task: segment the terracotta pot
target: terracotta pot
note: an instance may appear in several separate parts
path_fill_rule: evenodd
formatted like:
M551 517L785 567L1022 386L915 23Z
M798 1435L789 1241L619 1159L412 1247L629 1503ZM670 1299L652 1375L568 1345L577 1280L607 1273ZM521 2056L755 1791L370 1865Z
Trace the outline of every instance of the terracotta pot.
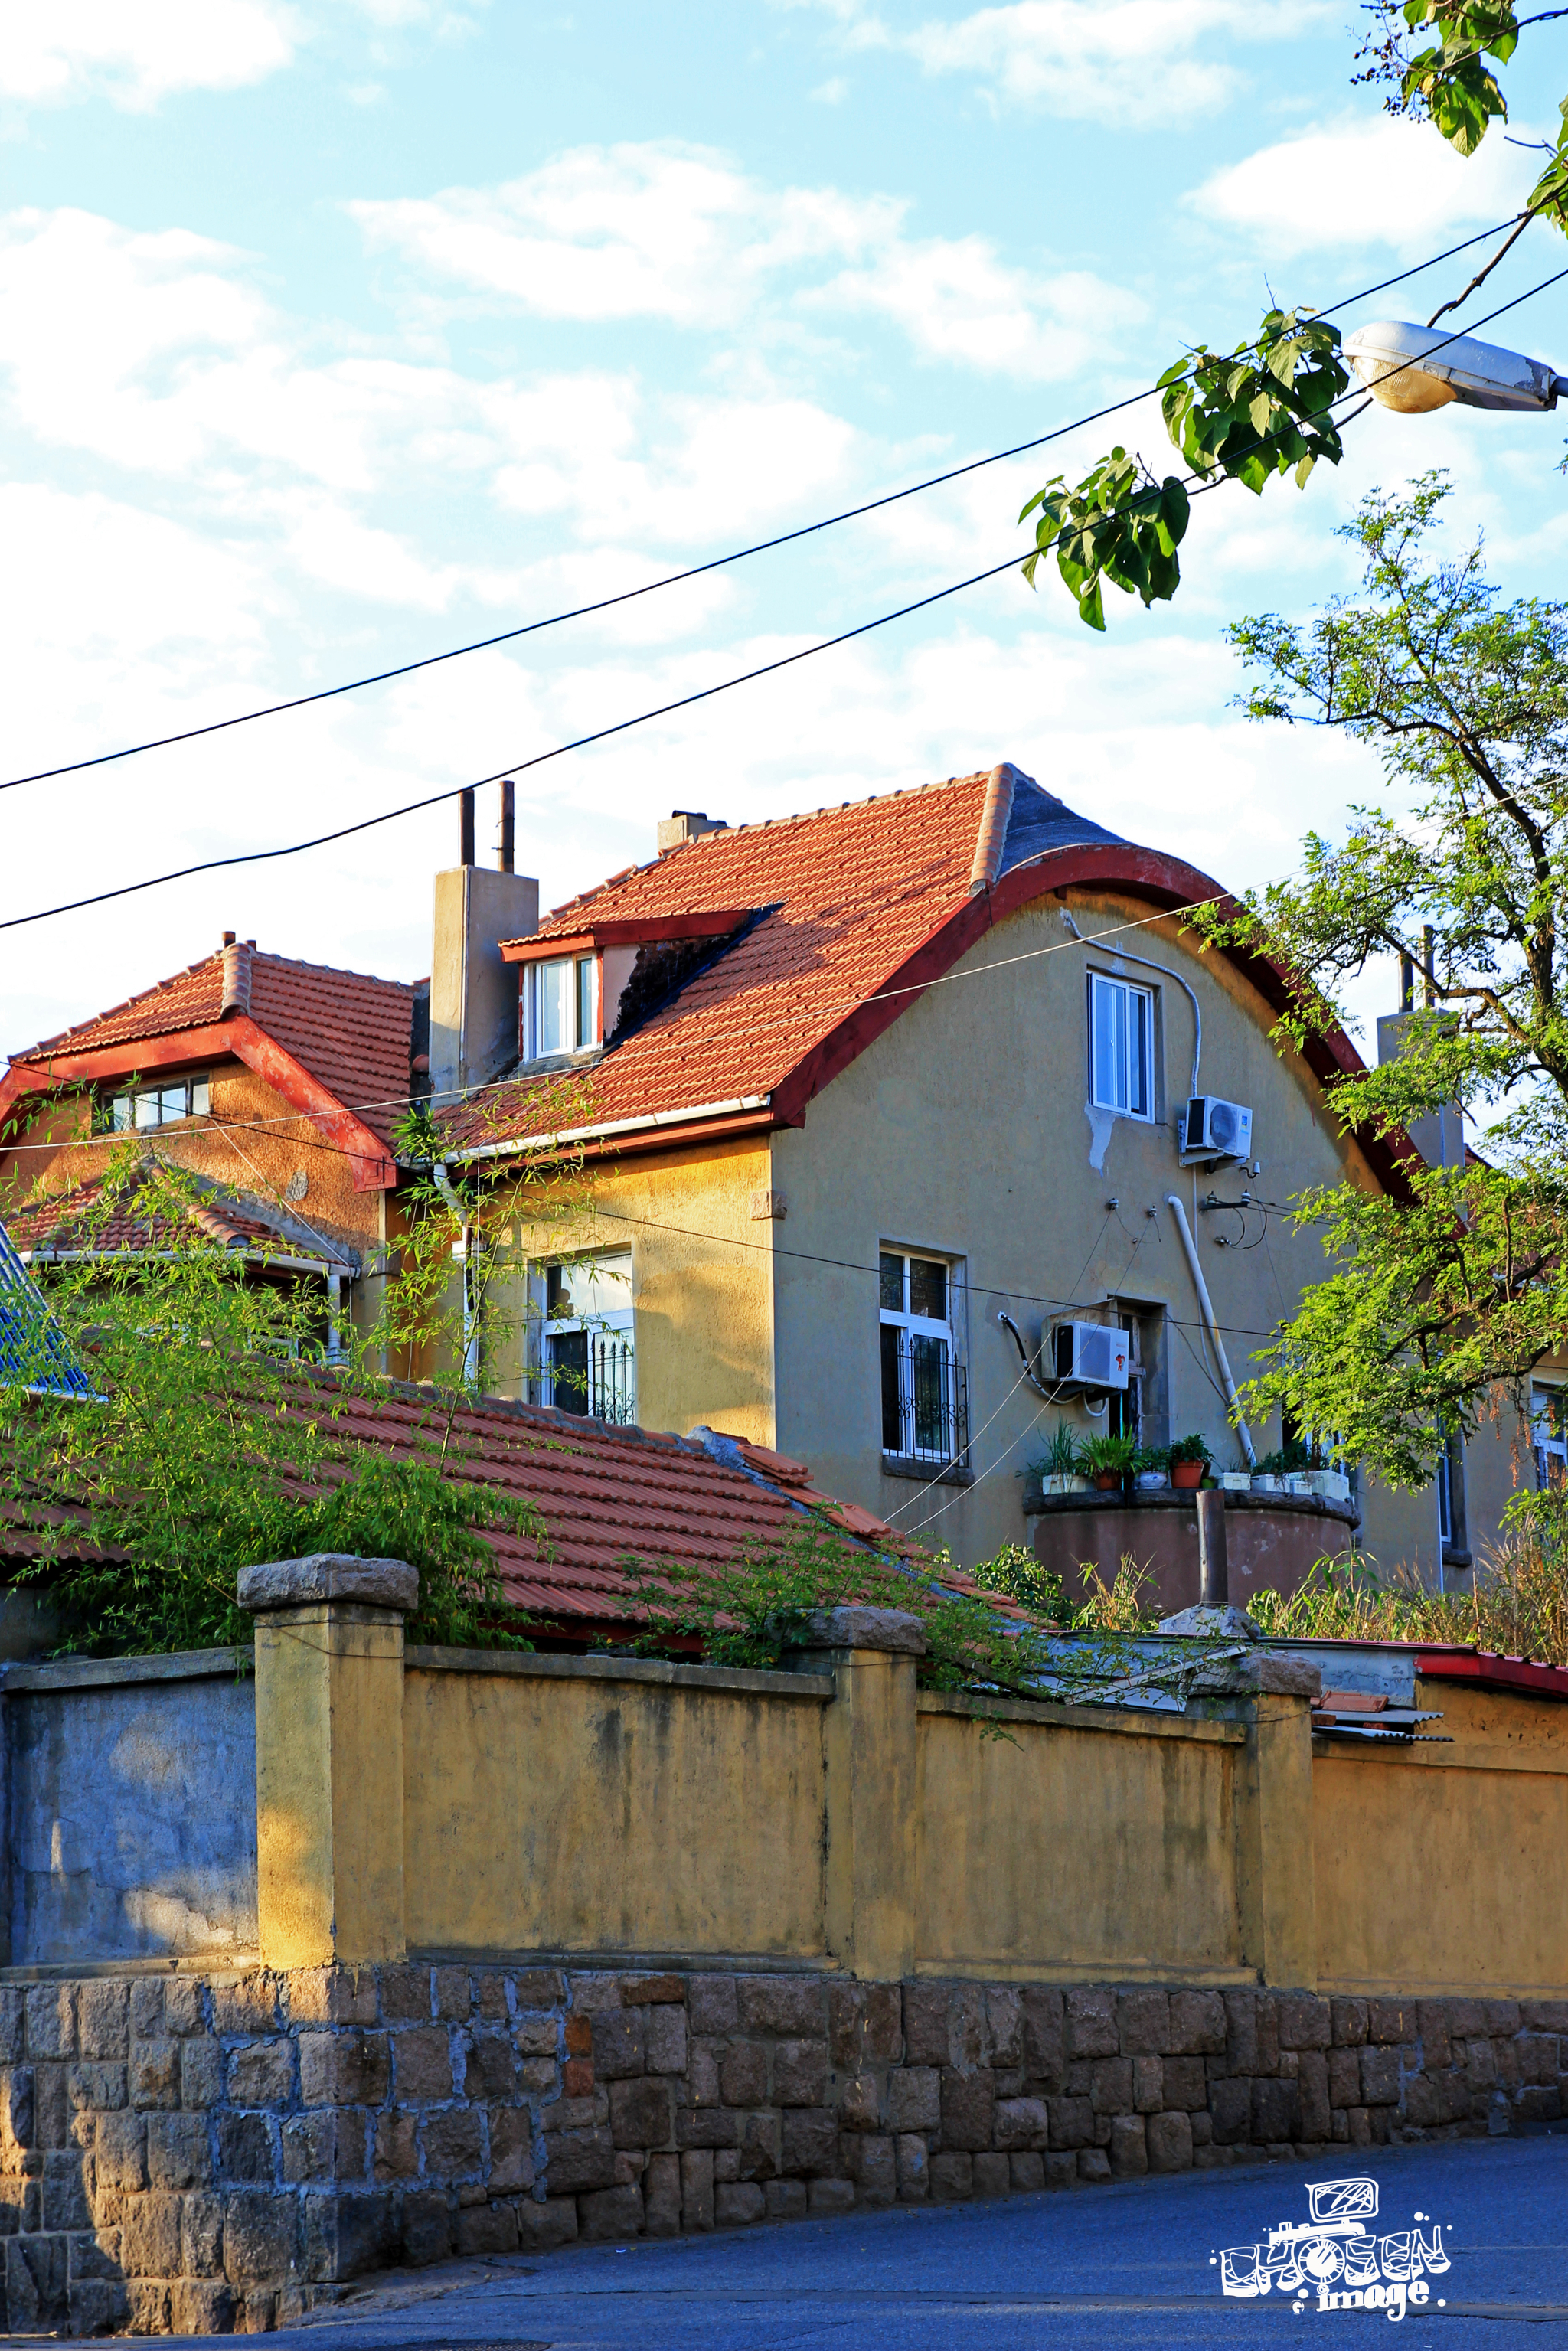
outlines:
M1205 1466L1201 1461L1181 1461L1172 1464L1169 1472L1172 1487L1185 1490L1197 1489L1201 1485Z
M1103 1491L1110 1491L1119 1489L1123 1482L1122 1472L1107 1470L1095 1473L1094 1484L1097 1489Z

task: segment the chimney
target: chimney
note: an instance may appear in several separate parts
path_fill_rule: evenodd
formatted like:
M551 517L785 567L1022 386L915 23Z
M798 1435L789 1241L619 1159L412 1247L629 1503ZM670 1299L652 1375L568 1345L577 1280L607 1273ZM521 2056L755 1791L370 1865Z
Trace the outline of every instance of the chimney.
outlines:
M236 945L234 933L225 933L222 953L223 988L220 1019L249 1014L251 996L251 961L254 941Z
M708 833L727 829L727 820L711 819L704 812L677 810L673 811L669 820L659 821L657 827L657 847L659 855L664 856L686 841Z
M506 963L499 952L499 942L531 935L538 925L538 884L536 879L473 864L474 815L472 794L463 795L460 848L465 862L435 876L428 1053L431 1093L436 1102L486 1083L515 1064L518 1055L518 966ZM505 839L507 794L503 796L503 854L510 845Z
M1435 1020L1452 1025L1454 1016L1438 1011L1432 1004L1435 986L1433 934L1428 930L1424 935L1423 981L1426 1007L1418 1012L1415 1003L1415 959L1407 954L1400 956L1400 1010L1396 1014L1377 1017L1377 1057L1380 1066L1396 1059L1404 1047L1407 1035L1417 1022L1428 1024ZM1430 1167L1459 1168L1466 1163L1463 1105L1454 1102L1406 1122L1406 1134Z

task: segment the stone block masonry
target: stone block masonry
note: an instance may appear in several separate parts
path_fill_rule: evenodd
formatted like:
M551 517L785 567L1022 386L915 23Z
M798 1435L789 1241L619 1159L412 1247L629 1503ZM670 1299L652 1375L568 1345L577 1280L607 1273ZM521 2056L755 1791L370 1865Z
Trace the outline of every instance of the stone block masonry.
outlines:
M0 1986L0 2208L5 2332L256 2332L289 2321L371 2269L640 2235L661 2236L904 2202L955 2201L1277 2157L1330 2157L1397 2140L1492 2133L1561 2116L1568 2095L1568 2001L1326 1998L1295 1991L862 1981L819 1972L612 1972L413 1961L277 1972L123 1974Z

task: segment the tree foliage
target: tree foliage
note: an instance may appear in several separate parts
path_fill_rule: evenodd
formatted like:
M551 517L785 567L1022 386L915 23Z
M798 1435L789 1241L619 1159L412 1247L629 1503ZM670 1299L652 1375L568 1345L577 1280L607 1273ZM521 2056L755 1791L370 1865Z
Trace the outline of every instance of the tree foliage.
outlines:
M1105 579L1150 605L1174 597L1181 578L1176 549L1187 524L1187 490L1236 478L1260 495L1270 480L1291 473L1302 489L1320 457L1337 465L1343 452L1335 406L1352 388L1333 325L1310 309L1270 308L1255 338L1225 356L1200 344L1167 368L1158 380L1165 426L1190 472L1158 479L1142 456L1117 446L1074 485L1057 475L1023 506L1019 521L1035 517L1036 546L1020 568L1032 586L1041 554L1055 550L1061 574L1087 625L1104 631L1102 583ZM1503 0L1363 0L1375 26L1356 55L1366 66L1351 79L1388 85L1388 110L1429 122L1460 156L1472 155L1494 121L1507 121L1508 105L1495 69L1512 63L1524 31L1568 15L1568 7L1521 15ZM1461 306L1535 215L1568 231L1568 99L1563 99L1562 126L1517 227L1456 301L1444 304L1434 319Z
M1317 1228L1336 1269L1278 1332L1244 1403L1258 1413L1280 1405L1397 1484L1425 1480L1446 1430L1469 1426L1568 1338L1568 1268L1561 1249L1568 1192L1568 606L1531 598L1506 604L1487 578L1480 546L1434 561L1429 544L1448 491L1445 477L1432 473L1399 497L1373 493L1343 532L1364 555L1363 593L1336 602L1305 629L1272 614L1242 621L1229 633L1257 680L1244 704L1252 718L1333 729L1378 750L1385 798L1357 810L1342 843L1309 835L1301 877L1249 896L1239 917L1200 916L1201 927L1276 957L1297 983L1279 1038L1296 1046L1342 1021L1347 985L1390 954L1421 970L1424 1004L1405 1021L1396 1057L1334 1087L1331 1096L1345 1125L1402 1143L1406 1129L1456 1103L1481 1126L1484 1157L1445 1168L1411 1156L1403 1195L1371 1194L1347 1183L1310 1192L1293 1205L1296 1222Z
M0 1505L38 1544L35 1574L47 1578L68 1616L70 1644L102 1650L169 1650L249 1641L252 1624L235 1601L238 1569L253 1562L331 1550L403 1558L420 1571L422 1594L410 1637L441 1644L528 1646L522 1618L507 1599L486 1531L505 1530L542 1545L544 1527L528 1502L462 1473L461 1386L431 1385L416 1408L405 1454L388 1455L364 1440L363 1406L385 1388L371 1365L391 1337L406 1343L413 1333L419 1282L396 1305L397 1330L346 1334L341 1361L325 1364L325 1310L320 1292L269 1269L266 1249L247 1266L190 1214L206 1200L182 1171L124 1147L100 1189L74 1220L68 1259L48 1270L47 1299L57 1323L99 1391L95 1402L31 1394L25 1363L0 1398ZM130 1207L158 1246L134 1253L117 1244L115 1227ZM408 1256L438 1264L451 1228L423 1234ZM424 1311L423 1337L436 1343L435 1316Z

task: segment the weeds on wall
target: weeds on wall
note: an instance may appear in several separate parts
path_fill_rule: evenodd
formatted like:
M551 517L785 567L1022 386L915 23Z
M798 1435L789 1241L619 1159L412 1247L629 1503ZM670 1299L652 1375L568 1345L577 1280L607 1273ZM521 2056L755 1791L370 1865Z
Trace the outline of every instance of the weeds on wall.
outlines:
M1463 1593L1434 1593L1409 1572L1397 1569L1384 1578L1358 1562L1320 1562L1308 1581L1288 1599L1265 1589L1251 1595L1248 1610L1268 1635L1284 1638L1379 1640L1465 1646L1568 1668L1568 1515L1560 1496L1531 1498L1540 1508L1486 1552L1472 1573L1472 1589Z
M629 1645L647 1654L690 1656L694 1649L707 1662L774 1669L810 1643L811 1619L821 1610L852 1604L906 1612L919 1618L927 1650L916 1664L916 1683L923 1688L1088 1704L1124 1701L1137 1693L1183 1695L1196 1675L1230 1645L1203 1638L1186 1643L1178 1658L1150 1657L1134 1637L1155 1621L1142 1597L1143 1579L1130 1558L1085 1609L1069 1610L1054 1577L1020 1597L1028 1584L1027 1554L1014 1545L956 1585L946 1554L889 1557L850 1541L820 1513L804 1521L799 1533L695 1570L633 1558L620 1562L634 1591L634 1612L645 1629L629 1632Z

